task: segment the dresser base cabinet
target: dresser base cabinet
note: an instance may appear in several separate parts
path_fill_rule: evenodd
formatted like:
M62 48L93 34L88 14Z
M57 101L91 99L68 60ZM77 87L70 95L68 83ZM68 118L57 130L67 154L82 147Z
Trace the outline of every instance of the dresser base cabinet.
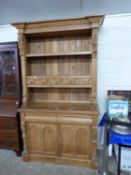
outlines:
M71 165L76 165L85 166L93 169L97 168L96 155L96 130L97 114L95 115L79 114L67 112L64 115L63 112L43 112L34 111L30 112L21 112L21 116L24 142L24 146L23 159L26 161L37 161L46 162L59 163Z

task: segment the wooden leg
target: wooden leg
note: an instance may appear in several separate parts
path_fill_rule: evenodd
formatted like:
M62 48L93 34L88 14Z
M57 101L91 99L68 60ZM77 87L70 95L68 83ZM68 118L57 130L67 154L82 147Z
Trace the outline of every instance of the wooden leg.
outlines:
M22 151L20 150L14 150L16 154L18 157L21 156Z
M120 175L120 173L121 169L120 171L121 165L121 145L118 145L118 175Z
M107 125L105 122L104 131L104 142L103 155L103 175L107 175L108 159L107 152Z

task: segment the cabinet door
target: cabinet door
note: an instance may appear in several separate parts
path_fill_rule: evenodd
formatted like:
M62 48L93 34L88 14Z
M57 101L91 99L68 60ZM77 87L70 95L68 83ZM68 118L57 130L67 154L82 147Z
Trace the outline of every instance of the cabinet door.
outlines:
M60 138L61 156L70 157L81 158L90 159L92 155L92 149L91 145L92 143L91 141L92 137L92 133L91 128L90 126L74 125L67 125L65 124L60 126Z
M13 49L4 50L6 49L0 49L0 96L17 96L19 92L17 91L19 91L18 84L18 69L17 60L18 62L17 57L17 53L15 48L11 48Z
M57 152L57 126L52 124L48 124L30 123L28 124L27 125L27 145L28 151L33 152L41 152L45 154L51 154L55 155Z
M76 153L76 157L80 158L80 157L88 159L91 159L92 157L92 127L90 126L76 126L75 137L75 143Z

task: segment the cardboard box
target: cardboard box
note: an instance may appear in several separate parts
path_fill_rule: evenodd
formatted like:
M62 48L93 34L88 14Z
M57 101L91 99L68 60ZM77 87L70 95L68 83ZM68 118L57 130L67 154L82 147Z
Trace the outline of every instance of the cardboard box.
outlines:
M113 100L124 100L128 101L128 112L131 113L131 91L127 90L108 90L108 98L109 98Z
M114 100L108 100L108 115L110 118L111 119L118 116L124 117L128 117L128 101Z

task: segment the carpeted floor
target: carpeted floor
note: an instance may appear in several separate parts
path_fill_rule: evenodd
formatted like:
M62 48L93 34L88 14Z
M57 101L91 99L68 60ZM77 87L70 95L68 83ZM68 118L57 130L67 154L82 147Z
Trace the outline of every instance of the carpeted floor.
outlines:
M68 166L62 165L51 164L32 162L31 163L23 162L21 157L17 157L15 153L16 152L5 150L0 150L0 175L94 175L98 174L97 172L87 169L89 168L84 168L72 166Z
M102 158L102 151L98 153L99 170L98 171L94 171L87 168L71 166L62 165L52 164L43 163L33 162L23 162L21 157L17 157L14 151L4 150L0 149L0 175L103 175L102 170L103 163ZM108 161L108 174L106 175L117 175L117 165L115 159L112 157L110 157ZM123 172L121 175L131 175L130 173Z

